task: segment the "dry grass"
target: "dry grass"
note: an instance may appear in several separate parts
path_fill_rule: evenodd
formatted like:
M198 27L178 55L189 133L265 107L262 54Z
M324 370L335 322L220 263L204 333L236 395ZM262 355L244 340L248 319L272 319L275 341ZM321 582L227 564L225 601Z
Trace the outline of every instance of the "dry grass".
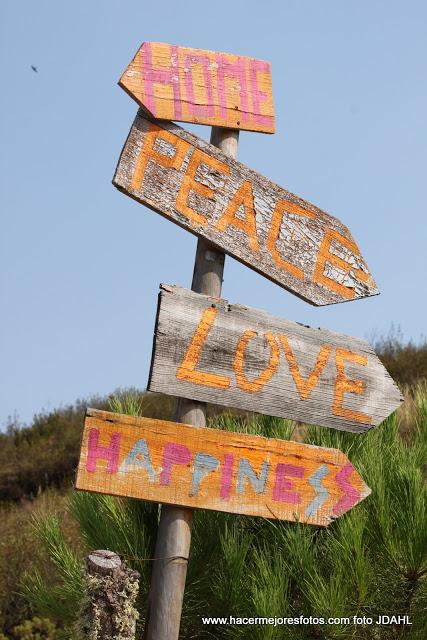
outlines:
M48 513L53 512L57 513L63 524L69 542L75 545L79 539L76 522L70 518L66 508L66 492L60 493L52 489L43 493L33 501L26 500L19 504L0 504L0 629L10 633L12 627L31 615L25 600L20 594L20 580L25 572L36 567L44 572L49 571L46 560L39 543L35 538L32 523L32 517L35 512Z

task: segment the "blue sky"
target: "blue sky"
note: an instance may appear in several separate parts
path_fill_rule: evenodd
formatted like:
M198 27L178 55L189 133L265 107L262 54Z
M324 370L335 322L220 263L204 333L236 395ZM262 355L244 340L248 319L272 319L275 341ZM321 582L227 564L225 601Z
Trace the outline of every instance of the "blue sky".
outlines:
M242 132L238 159L276 182L341 219L350 228L380 288L379 297L322 308L313 307L227 257L223 296L231 301L254 306L286 318L366 338L374 332L387 333L392 323L400 326L405 337L417 340L426 333L426 212L424 192L427 127L426 51L427 3L413 0L278 0L267 2L248 0L138 2L132 1L2 1L1 6L1 211L1 375L0 423L3 427L11 414L28 423L34 414L97 393L104 394L123 386L146 386L159 282L190 286L196 238L116 191L110 181L137 106L116 84L119 77L144 39L248 55L271 61L277 126L275 136ZM209 137L208 127L187 127L201 137Z

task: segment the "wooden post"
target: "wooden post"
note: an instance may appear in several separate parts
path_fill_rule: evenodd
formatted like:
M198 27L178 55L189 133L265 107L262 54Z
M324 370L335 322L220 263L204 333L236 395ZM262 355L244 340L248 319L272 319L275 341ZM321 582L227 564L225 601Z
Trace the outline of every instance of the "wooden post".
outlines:
M145 636L146 640L178 640L181 614L191 539L191 531L193 511L189 509L165 505L162 506L152 573ZM205 240L200 238L197 247L192 283L192 291L220 298L222 285L225 254L218 250ZM196 426L206 426L205 403L183 399L177 399L173 420ZM224 153L236 159L239 131L212 126L211 143L215 145Z
M106 550L99 550L93 552L86 557L86 570L85 581L86 591L80 616L77 626L77 636L83 639L90 638L94 640L100 640L120 638L122 640L135 640L137 612L134 606L139 587L139 573L123 566L120 557L116 553Z

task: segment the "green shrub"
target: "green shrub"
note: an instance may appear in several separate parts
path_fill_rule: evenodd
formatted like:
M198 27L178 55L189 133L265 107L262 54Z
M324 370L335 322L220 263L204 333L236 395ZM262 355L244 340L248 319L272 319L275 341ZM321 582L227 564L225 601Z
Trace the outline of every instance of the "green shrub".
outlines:
M426 460L427 396L425 385L419 385L413 394L415 421L403 440L399 433L399 414L394 414L377 428L361 435L314 427L305 429L305 440L314 445L339 448L346 453L372 489L371 496L325 529L305 525L195 510L191 552L182 620L182 638L234 639L250 637L261 640L285 639L298 640L351 638L385 640L401 637L422 640L427 636L427 492L422 470ZM158 506L150 503L87 493L76 493L70 496L69 510L77 521L87 549L109 548L124 556L130 566L142 572L139 606L141 626L145 617L151 563L158 522ZM25 591L36 612L66 623L65 634L73 623L82 593L80 570L83 555L75 552L67 543L57 520L49 516L37 519L36 529L55 570L55 579L33 572L26 576ZM368 616L406 614L410 616L414 626L284 626L278 627L202 626L200 616L301 616ZM291 438L293 427L291 422L265 417L243 419L221 416L210 426Z
M21 624L14 627L13 634L14 639L19 640L57 640L58 636L56 632L56 625L52 623L49 619L45 618L34 617L32 620L27 620Z
M46 563L45 555L35 535L32 523L32 516L36 511L40 516L54 512L61 521L66 533L65 538L67 543L78 549L82 550L77 523L68 514L65 495L51 489L39 496L36 500L19 505L15 504L0 505L0 630L10 636L14 627L23 621L31 618L34 613L21 593L20 582L24 573L30 569L35 570L43 570L47 580L54 580L54 571L52 565Z
M0 501L17 501L27 497L31 499L50 486L59 487L65 482L72 479L77 462L84 415L87 406L118 411L121 405L151 418L171 419L173 398L159 394L152 394L131 389L118 391L110 397L95 397L78 401L73 405L36 415L31 426L21 427L14 422L10 423L6 433L0 433ZM427 378L427 344L425 340L417 344L410 341L405 343L399 330L392 329L386 337L374 338L373 345L378 355L392 376L401 386L410 385ZM220 406L208 406L209 415L217 415L223 411ZM110 405L111 397L116 400L116 406Z
M374 349L393 379L402 386L409 385L413 385L422 380L427 378L427 341L424 337L418 344L412 341L405 342L400 329L392 326L387 336L380 337L373 340L373 345Z
M73 405L46 413L36 415L31 426L22 428L11 422L6 433L0 433L0 501L16 501L24 499L32 499L48 487L61 487L63 483L72 479L77 465L85 411L87 406L102 409L110 408L109 398L93 397L85 401L78 401ZM147 417L160 418L170 417L172 399L133 390L125 390L116 393L114 397L119 402L131 398Z

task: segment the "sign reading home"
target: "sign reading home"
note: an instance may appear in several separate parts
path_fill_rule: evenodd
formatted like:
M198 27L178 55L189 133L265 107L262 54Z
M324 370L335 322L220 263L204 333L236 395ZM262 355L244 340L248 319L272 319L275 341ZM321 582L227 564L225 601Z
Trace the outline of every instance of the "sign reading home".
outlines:
M89 409L86 417L76 487L80 489L196 508L201 508L326 526L335 518L352 508L371 492L344 454L337 450L312 446L304 444L144 418L139 418Z
M263 311L230 304L225 300L210 297L179 288L162 285L160 294L154 342L154 349L148 389L154 391L334 428L348 431L361 432L377 425L399 406L402 398L399 390L368 343L362 340L323 329L316 329L272 316Z
M274 133L274 112L270 64L264 61L242 56L177 46L155 42L144 42L121 77L119 84L146 112L157 119L181 121L229 128Z
M312 304L321 305L342 302L378 294L378 289L360 252L347 227L337 219L291 193L222 153L215 147L173 124L152 122L145 118L140 110L135 120L119 160L113 183L121 191L191 232L208 240L223 251Z

